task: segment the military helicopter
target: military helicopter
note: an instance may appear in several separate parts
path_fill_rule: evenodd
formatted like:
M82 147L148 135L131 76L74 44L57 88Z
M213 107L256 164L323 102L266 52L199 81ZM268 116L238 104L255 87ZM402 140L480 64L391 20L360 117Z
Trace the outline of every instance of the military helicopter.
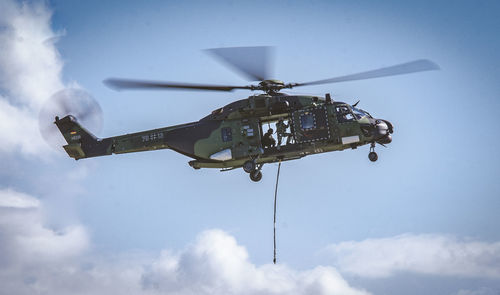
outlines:
M199 121L123 135L99 139L79 124L77 118L71 114L61 118L55 117L55 123L67 142L63 147L69 156L77 160L99 156L164 149L171 149L193 159L188 164L195 169L206 168L217 168L223 171L241 168L249 175L251 180L257 182L262 178L261 170L264 164L299 159L308 155L356 148L363 145L370 145L369 160L375 162L378 158L375 149L376 143L383 145L391 143L394 129L393 124L386 120L375 118L367 112L357 107L358 103L352 104L332 100L330 93L323 96L285 94L280 91L297 87L366 79L405 74L439 69L438 65L431 61L423 59L350 75L302 83L285 83L279 80L270 79L267 66L270 55L270 47L232 47L207 50L212 54L258 83L246 86L212 85L134 80L113 78L103 81L106 85L116 90L133 89L175 89L221 91L232 91L238 89L263 92L228 104L215 110ZM270 127L276 125L277 133Z

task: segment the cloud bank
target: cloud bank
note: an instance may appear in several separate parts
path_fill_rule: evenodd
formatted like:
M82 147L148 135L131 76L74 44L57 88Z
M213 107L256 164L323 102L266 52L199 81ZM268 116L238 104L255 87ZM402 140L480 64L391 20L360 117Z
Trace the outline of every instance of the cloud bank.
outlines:
M500 278L500 241L491 243L466 239L459 239L453 236L432 234L405 234L393 237L377 239L368 239L360 242L352 241L334 244L327 247L326 252L332 258L333 262L341 271L365 277L378 278L392 276L399 272L410 272L433 275L478 278L491 278L496 279Z
M13 1L1 0L0 5L0 137L2 141L0 152L11 154L17 152L29 155L44 155L48 150L38 130L38 113L44 101L57 91L64 88L61 78L61 73L63 65L55 45L57 36L50 27L51 12L45 6L43 2L29 2L18 3Z
M310 270L298 271L282 265L270 265L256 266L250 262L246 249L238 244L232 236L220 230L209 230L200 234L194 243L177 253L165 249L157 258L147 259L124 255L115 260L103 259L91 252L88 234L84 227L77 224L58 229L52 229L44 224L40 201L26 194L9 189L0 190L0 286L0 294L179 294L328 294L365 295L370 293L351 287L334 268L320 266Z
M0 254L0 265L5 272L10 268L17 270L28 265L50 263L61 261L73 256L79 254L88 247L88 237L86 231L83 226L79 225L70 226L56 230L48 228L43 225L43 217L41 209L41 202L32 196L9 189L2 189L0 192Z

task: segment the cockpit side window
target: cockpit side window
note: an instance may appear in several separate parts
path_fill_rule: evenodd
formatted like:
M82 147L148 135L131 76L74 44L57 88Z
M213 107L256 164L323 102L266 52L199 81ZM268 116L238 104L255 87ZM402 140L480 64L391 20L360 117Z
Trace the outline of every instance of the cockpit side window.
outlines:
M350 109L346 106L337 106L336 109L336 113L338 122L340 123L353 121L356 119Z
M351 110L353 110L354 115L356 118L358 120L366 116L370 118L371 118L371 115L367 112L361 109L355 108L355 107Z

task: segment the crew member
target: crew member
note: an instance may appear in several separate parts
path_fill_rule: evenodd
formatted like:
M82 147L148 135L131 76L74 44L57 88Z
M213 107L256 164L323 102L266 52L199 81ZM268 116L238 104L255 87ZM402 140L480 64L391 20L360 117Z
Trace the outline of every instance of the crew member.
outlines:
M286 144L289 144L291 139L291 133L287 133L286 131L289 126L289 124L287 124L281 119L276 123L278 142L278 146L280 146L283 138L286 137L287 139Z
M269 128L265 134L263 136L261 140L261 143L263 147L274 147L276 144L276 142L272 135L274 131L272 128Z

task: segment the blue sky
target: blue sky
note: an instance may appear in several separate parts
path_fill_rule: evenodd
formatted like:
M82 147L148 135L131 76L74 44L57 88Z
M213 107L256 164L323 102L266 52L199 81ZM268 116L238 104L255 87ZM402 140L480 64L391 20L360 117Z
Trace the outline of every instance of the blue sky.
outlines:
M39 142L36 123L31 121L47 97L60 88L78 85L92 94L103 108L104 128L98 135L104 137L198 120L220 106L248 96L250 92L218 93L175 91L112 91L101 82L108 77L118 77L237 85L250 83L208 56L202 49L235 46L276 46L275 77L286 82L310 81L387 66L425 57L438 63L443 70L395 77L293 89L291 93L332 94L334 99L353 103L360 99L360 107L395 124L393 142L385 149L377 146L379 160L374 164L367 159L368 147L312 156L282 164L278 202L278 265L300 276L321 266L328 267L328 274L349 285L345 292L380 294L497 294L500 289L500 215L499 155L496 149L500 143L495 112L499 107L500 41L499 4L493 1L377 1L286 1L260 2L226 1L204 2L150 1L146 3L131 1L57 1L20 3L3 0L0 31L5 50L1 57L0 92L2 114L0 138L6 143L0 153L5 168L0 175L0 195L24 208L36 208L33 219L38 227L72 241L80 236L82 251L70 255L73 260L56 260L65 265L95 265L112 277L123 274L112 270L125 261L119 257L141 256L137 265L144 266L150 258L155 260L147 269L171 261L158 253L171 252L178 266L193 260L203 264L205 258L194 255L208 243L222 246L217 250L237 255L244 246L250 264L265 273L272 259L272 217L273 193L277 164L265 165L261 183L252 183L243 171L194 170L187 165L188 158L169 150L122 155L75 161ZM173 290L165 273L150 271L151 280L160 279L158 292ZM41 284L51 277L42 269L31 277ZM144 283L137 293L152 291ZM22 43L15 33L35 43ZM37 139L28 142L24 132ZM64 290L54 284L52 292ZM191 281L201 284L194 273ZM272 270L283 276L283 269Z

